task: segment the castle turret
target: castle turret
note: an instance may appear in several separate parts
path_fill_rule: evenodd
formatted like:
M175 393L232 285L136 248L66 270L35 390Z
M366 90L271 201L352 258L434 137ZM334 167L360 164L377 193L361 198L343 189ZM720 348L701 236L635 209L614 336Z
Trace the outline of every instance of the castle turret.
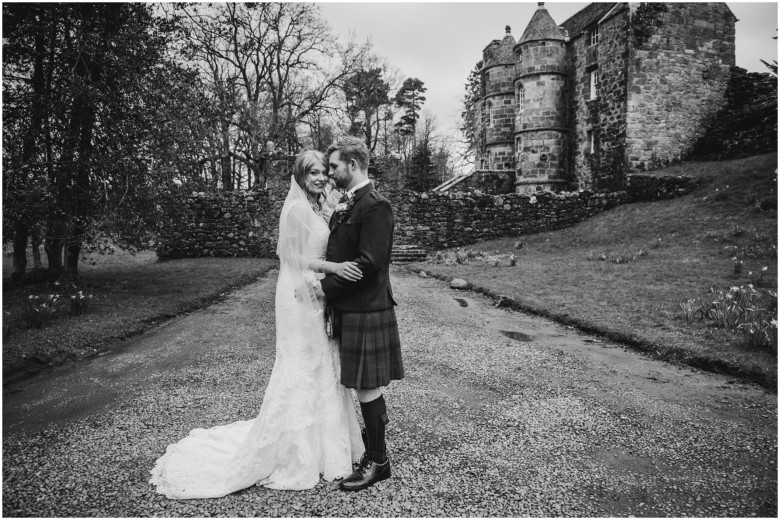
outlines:
M491 178L494 183L507 185L510 192L514 176L514 161L513 140L515 116L514 111L514 57L513 50L515 43L510 27L506 26L503 40L493 40L483 51L481 74L483 95L476 123L476 134L479 138L479 148L477 156L477 170L482 178Z
M556 191L566 184L567 129L566 112L566 43L564 30L559 28L545 8L542 1L518 43L513 47L516 63L514 89L516 108L514 138L516 173L516 192L523 193L545 190Z

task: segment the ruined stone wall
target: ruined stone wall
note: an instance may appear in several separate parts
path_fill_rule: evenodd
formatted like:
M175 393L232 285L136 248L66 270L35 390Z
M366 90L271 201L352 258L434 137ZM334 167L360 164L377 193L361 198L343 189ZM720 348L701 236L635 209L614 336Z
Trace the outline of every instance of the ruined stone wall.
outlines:
M637 17L636 9L632 15L632 36L637 44L631 46L629 59L626 154L628 159L627 168L630 172L658 168L687 157L718 111L723 107L730 68L734 63L734 18L725 3L667 3L665 12L659 12L653 19ZM637 35L644 35L641 40L637 42Z
M573 184L581 189L606 190L621 190L625 188L624 162L626 129L626 98L628 43L627 39L628 25L628 16L625 10L599 24L599 42L591 46L587 31L570 43L569 66L571 81L571 111L570 162L573 166L574 180ZM596 72L598 80L598 93L596 99L590 100L590 74L592 70ZM591 153L589 131L594 134L595 153Z

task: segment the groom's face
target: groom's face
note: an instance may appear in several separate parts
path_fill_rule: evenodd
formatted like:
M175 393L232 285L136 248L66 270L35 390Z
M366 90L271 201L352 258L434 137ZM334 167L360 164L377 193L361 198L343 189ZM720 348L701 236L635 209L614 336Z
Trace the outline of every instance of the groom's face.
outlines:
M347 189L352 180L352 175L350 165L344 162L340 158L340 151L336 151L332 152L329 158L329 176L335 180L336 186L342 189Z

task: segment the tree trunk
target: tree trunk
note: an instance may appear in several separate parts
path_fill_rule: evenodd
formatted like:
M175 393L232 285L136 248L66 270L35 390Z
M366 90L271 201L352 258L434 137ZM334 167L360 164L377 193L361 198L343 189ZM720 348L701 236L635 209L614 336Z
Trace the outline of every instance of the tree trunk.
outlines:
M63 271L63 252L65 243L66 227L63 223L50 222L49 227L49 236L45 240L44 246L47 256L49 270L55 272Z
M78 267L82 245L82 238L85 230L80 225L75 225L67 244L64 249L65 255L65 271L68 277L75 279L78 277Z
M250 179L254 176L254 185L257 186L260 182L262 162L261 155L258 142L255 140L252 144L251 152L250 171L248 175ZM252 184L250 181L250 185Z
M221 175L222 185L223 191L233 191L232 180L232 171L231 167L232 165L231 156L226 154L221 157Z
M26 271L27 259L27 247L29 231L26 222L18 218L14 225L13 250L13 272L11 276L12 285L16 285L20 283Z
M39 227L38 230L33 232L31 236L31 240L32 250L34 269L42 269L41 252L40 250L42 242L42 239Z
M365 121L364 126L364 130L366 145L369 151L373 154L373 141L372 122L371 117L370 110L364 110L364 119Z
M232 180L232 164L230 152L230 147L229 126L223 123L222 126L222 148L220 161L221 163L221 178L223 191L233 191Z

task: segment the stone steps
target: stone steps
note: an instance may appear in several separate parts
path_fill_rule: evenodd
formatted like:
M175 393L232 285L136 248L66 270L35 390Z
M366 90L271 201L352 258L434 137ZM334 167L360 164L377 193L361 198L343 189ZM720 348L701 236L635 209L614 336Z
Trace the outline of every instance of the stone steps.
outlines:
M426 250L418 246L412 245L394 245L392 252L392 263L397 264L406 264L416 262L425 261L427 258L427 254Z

